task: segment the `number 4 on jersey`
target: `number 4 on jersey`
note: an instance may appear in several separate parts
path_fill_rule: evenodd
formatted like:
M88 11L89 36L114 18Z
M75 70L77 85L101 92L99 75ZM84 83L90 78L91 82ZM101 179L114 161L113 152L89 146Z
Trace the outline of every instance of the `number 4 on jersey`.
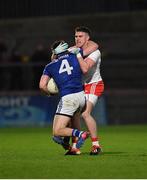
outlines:
M59 74L64 73L62 72L67 72L68 75L71 75L72 73L73 67L69 65L68 61L65 59L64 59L61 64L59 71Z

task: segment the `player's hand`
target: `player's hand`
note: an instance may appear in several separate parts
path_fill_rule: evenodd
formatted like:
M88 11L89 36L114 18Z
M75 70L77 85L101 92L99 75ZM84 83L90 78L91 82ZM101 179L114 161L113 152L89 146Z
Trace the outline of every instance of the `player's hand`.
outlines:
M55 47L54 54L56 54L56 55L66 51L68 48L68 44L66 43L62 43L64 44L60 44L56 49Z
M80 48L75 47L72 47L68 48L68 50L69 52L77 55L80 51Z

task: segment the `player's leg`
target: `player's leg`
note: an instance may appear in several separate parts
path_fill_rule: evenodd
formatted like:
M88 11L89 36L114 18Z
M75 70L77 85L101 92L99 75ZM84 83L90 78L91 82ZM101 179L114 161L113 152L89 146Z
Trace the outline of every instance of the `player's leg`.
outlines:
M81 153L80 149L77 148L76 145L78 141L78 138L76 137L72 137L72 145L70 149L68 149L70 150L66 152L65 155L80 155ZM79 130L81 129L80 126L80 119L81 113L80 112L76 112L71 121L71 127Z
M77 143L77 148L80 148L83 144L87 138L88 137L88 133L83 131L79 131L78 129L74 129L67 127L68 124L71 119L71 117L62 115L55 115L54 121L53 124L53 135L56 136L67 136L78 137L79 139Z
M69 116L59 115L55 115L53 123L53 135L56 136L71 136L72 134L72 129L67 127L68 124L71 118Z
M90 133L91 137L97 137L97 127L95 119L92 117L91 113L93 108L93 104L89 101L87 101L87 106L86 110L82 113L82 116L85 122Z
M72 146L71 150L70 150L65 154L68 155L77 155L81 154L80 149L81 145L83 144L85 140L89 135L89 134L90 133L87 132L83 133L81 137L78 138L74 137L72 139ZM80 126L81 111L82 113L85 109L86 104L86 100L84 97L83 101L81 97L79 100L80 103L79 110L78 112L77 110L75 114L74 112L74 115L72 119L72 127L78 129L79 131L81 127Z
M95 120L92 116L91 113L93 108L97 101L98 97L94 95L90 94L89 93L87 100L87 104L86 109L82 114L82 116L90 133L92 144L92 150L90 154L93 155L94 153L94 155L99 153L101 150L98 138L97 131L97 125Z
M74 128L80 130L81 129L80 124L80 118L81 114L82 113L78 112L73 116L71 124L72 128ZM76 148L76 144L78 140L78 138L77 137L73 137L72 140L72 148Z
M86 132L78 130L77 128L71 128L67 127L68 124L72 118L76 113L78 110L80 111L84 108L85 104L85 99L84 92L81 92L72 94L62 97L62 98L59 103L57 108L56 115L54 120L53 129L53 134L56 136L68 136L77 137L79 138L77 143L76 147L80 148L88 136L88 135Z
M63 137L59 136L53 136L52 138L54 142L60 145L66 150L70 150L71 149L70 142L70 137L68 136ZM68 127L71 127L71 122L69 122Z
M69 141L70 143L70 137L65 137L57 136L53 136L52 138L54 142L60 145L66 150L70 150L71 148Z

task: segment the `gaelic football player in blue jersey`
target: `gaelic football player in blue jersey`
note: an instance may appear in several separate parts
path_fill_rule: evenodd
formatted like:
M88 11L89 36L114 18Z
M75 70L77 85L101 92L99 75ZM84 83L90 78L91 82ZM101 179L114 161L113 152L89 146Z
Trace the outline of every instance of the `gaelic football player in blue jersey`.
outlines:
M80 115L79 110L81 113L86 104L85 93L84 95L82 80L82 72L76 56L76 55L67 51L68 49L68 45L66 42L62 41L55 41L52 46L51 48L53 53L56 58L52 60L53 61L45 66L45 67L39 83L40 90L47 94L49 93L47 87L48 82L50 78L53 78L57 85L61 98L57 107L57 109L54 117L53 128L53 133L54 137L58 136L62 138L64 136L74 137L78 137L78 141L76 145L77 148L80 148L88 136L88 132L82 131L68 127L69 124L72 118L78 114Z

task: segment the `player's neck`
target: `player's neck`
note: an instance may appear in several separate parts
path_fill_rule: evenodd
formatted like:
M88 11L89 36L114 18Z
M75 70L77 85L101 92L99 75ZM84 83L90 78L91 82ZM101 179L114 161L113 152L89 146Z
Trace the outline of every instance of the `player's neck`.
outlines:
M88 47L88 42L86 42L82 47L83 51L84 50Z

